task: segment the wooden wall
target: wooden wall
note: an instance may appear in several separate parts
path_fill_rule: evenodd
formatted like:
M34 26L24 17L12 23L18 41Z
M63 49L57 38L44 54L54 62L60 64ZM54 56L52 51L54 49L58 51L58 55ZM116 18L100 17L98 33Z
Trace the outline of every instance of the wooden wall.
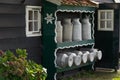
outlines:
M95 17L96 15L95 20L96 18L95 23L95 47L96 47L101 50L102 50L103 54L103 56L102 60L97 63L98 68L99 67L108 68L114 68L118 67L118 63L119 55L118 57L119 53L119 19L120 21L119 17L119 13L120 15L119 10L119 4L106 3L104 4L100 4L99 7L98 11L99 9L106 10L113 9L114 11L114 30L112 31L99 31L97 27L98 27L98 21L97 23L98 18L97 11L96 12Z
M22 2L22 4L35 5L40 5L41 4L41 0L0 0L0 4L21 4Z
M39 6L41 5L41 1L39 0L25 0L25 2L23 3L20 2L24 0L0 0L0 49L3 50L9 50L7 49L15 51L15 49L19 48L23 48L27 49L28 54L28 58L31 59L35 60L37 63L41 63L41 54L42 48L41 37L26 37L25 30L25 25L26 27L25 20L25 6L28 5L35 5Z

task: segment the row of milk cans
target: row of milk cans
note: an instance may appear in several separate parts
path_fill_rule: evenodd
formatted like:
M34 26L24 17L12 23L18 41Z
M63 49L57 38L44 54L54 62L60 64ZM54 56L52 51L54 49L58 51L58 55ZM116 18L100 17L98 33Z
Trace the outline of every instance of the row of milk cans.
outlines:
M94 62L96 60L101 60L102 56L102 51L100 50L95 49L92 49L85 51L86 50L78 51L77 50L72 52L67 52L57 53L57 57L56 61L57 67L61 67L62 68L66 67L79 66L82 64L84 64L88 62Z
M72 18L67 18L63 19L62 23L61 25L61 21L56 21L56 41L59 43L64 42L68 41L66 42L77 41L86 40L91 39L91 35L92 37L91 32L91 23L89 21L89 17L86 16L86 17L81 20L81 23L79 18L75 18L71 19Z

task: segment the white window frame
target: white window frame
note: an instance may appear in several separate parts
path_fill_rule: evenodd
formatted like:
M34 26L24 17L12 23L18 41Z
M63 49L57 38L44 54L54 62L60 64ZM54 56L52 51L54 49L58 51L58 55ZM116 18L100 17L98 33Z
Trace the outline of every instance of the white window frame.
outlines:
M114 10L98 10L98 30L103 31L113 31L114 29ZM112 16L111 14L111 19L107 19L107 12L111 12ZM101 19L101 12L105 12L105 19ZM111 28L108 28L107 25L107 21L111 21L111 25L112 23ZM101 26L100 22L102 21L105 21L105 27L104 28L102 27Z
M26 6L26 36L28 37L37 36L41 36L41 6ZM33 15L34 17L34 11L37 11L38 12L38 16L37 14L38 18L37 20L34 20L34 18L31 20L29 20L29 11L33 11L32 17ZM31 31L29 31L29 22L32 22L33 26L33 30ZM36 25L38 25L38 29L36 30L34 30L34 26L35 26L34 22L35 22L39 23Z

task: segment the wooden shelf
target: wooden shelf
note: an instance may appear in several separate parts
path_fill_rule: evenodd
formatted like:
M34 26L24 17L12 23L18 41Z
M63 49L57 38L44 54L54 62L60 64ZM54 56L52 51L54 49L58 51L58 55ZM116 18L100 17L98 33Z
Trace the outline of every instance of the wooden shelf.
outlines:
M57 47L59 48L72 47L81 46L86 45L90 45L94 44L94 40L92 39L90 40L79 41L77 42L78 41L69 42L57 43Z
M90 65L94 64L94 62L89 62L87 63L81 64L80 66L76 66L63 68L57 68L57 73L58 73L71 70L79 68Z
M44 15L43 13L42 23L44 27L43 26L42 41L44 46L43 47L43 66L47 68L48 69L48 73L47 80L56 80L56 75L54 75L60 72L68 71L70 70L77 69L87 66L91 68L91 65L95 64L90 62L89 62L85 64L81 64L80 66L67 67L63 68L58 68L54 66L56 66L55 63L55 59L57 55L56 54L57 50L61 50L61 52L63 48L63 52L66 48L75 49L76 51L76 47L80 46L81 47L88 47L88 48L93 46L95 43L94 39L79 41L66 42L60 43L56 43L55 37L56 35L55 31L56 27L55 21L59 18L60 18L60 21L62 17L66 16L66 17L70 15L70 16L72 16L71 18L75 16L76 18L77 16L82 18L82 13L83 15L86 14L90 14L91 18L91 31L92 35L91 35L93 38L94 34L94 14L96 9L95 7L83 6L79 6L63 5L65 6L61 5L57 5L53 3L49 2L45 0L43 1L44 3L43 7L44 7L43 11ZM73 16L71 15L76 14ZM69 15L67 15L68 13Z

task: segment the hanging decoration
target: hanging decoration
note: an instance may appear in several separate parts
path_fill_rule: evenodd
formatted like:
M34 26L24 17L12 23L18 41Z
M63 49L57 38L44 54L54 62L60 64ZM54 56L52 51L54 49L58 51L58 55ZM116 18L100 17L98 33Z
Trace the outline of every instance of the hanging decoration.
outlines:
M47 22L47 24L50 24L48 23L53 24L53 20L56 18L54 18L52 13L50 14L47 13L45 18L44 18Z

